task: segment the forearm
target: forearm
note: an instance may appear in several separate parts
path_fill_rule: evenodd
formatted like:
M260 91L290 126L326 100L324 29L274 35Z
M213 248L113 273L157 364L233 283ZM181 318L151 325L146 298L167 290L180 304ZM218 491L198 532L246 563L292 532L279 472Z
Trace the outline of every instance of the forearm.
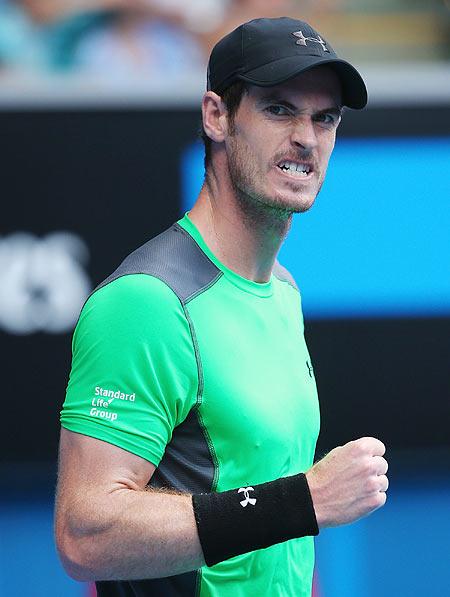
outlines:
M79 498L78 504L62 503L58 505L56 530L58 544L62 560L69 574L78 580L94 580L156 578L178 574L199 568L204 562L193 512L191 497L163 492L137 490L123 487L112 490L100 500L98 490L91 496L85 494Z

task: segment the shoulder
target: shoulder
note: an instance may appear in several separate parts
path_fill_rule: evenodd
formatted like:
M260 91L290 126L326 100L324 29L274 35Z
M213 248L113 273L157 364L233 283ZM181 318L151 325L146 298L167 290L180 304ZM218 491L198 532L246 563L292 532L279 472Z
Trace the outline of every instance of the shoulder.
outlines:
M88 347L102 345L103 349L110 344L125 350L136 347L140 342L158 344L162 341L180 337L180 333L188 337L188 326L183 308L178 298L165 284L156 278L140 274L131 274L116 279L95 291L89 298L82 309L73 337L73 347Z
M202 290L210 285L221 273L217 266L210 261L190 235L179 224L175 224L167 230L143 245L127 256L115 271L96 287L87 300L82 310L77 327L76 335L80 336L80 327L84 330L123 331L127 329L144 332L150 326L153 331L164 325L167 330L186 326L185 304Z
M128 313L133 314L133 318L138 318L144 314L149 315L148 309L151 308L151 312L172 310L181 306L178 298L172 290L163 282L154 276L130 273L116 278L104 285L100 285L88 298L82 310L82 316L97 310L103 312L106 316L113 315L126 318Z
M108 285L119 278L135 274L143 274L157 279L169 287L182 303L186 302L203 288L209 286L215 278L221 275L220 271L203 252L194 240L179 224L176 223L167 230L146 243L129 255L115 271L97 287L96 291Z

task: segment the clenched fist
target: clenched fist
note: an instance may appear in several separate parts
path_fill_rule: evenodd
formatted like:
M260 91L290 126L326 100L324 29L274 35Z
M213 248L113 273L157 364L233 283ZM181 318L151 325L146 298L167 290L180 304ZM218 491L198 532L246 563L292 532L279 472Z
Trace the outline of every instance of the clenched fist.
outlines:
M384 444L377 439L370 437L364 437L334 449L312 467L306 474L316 514L317 521L319 528L337 526L352 522L369 514L385 504L388 485L388 479L386 475L388 468L388 463L383 457L385 450Z

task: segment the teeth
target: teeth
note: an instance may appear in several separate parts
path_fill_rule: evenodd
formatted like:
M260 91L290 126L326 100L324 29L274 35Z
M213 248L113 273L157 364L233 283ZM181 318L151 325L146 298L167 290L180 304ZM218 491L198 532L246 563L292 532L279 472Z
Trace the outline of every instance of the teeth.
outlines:
M284 161L279 164L279 168L286 172L297 175L306 176L310 171L310 167L305 164L300 164L295 162L289 161Z

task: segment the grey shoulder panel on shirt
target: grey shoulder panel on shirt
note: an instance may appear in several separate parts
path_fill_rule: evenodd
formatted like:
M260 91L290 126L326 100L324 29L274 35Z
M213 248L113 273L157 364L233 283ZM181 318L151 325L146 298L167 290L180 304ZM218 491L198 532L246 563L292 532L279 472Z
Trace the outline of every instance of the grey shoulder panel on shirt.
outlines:
M175 223L169 229L152 239L130 254L112 274L96 287L95 291L105 286L120 277L133 274L145 274L154 276L167 284L184 304L199 293L213 284L223 274L218 267L207 257L194 240L179 224Z
M281 281L286 282L298 291L299 291L298 287L293 277L287 269L283 266L277 260L274 265L273 272L274 276L278 278Z

